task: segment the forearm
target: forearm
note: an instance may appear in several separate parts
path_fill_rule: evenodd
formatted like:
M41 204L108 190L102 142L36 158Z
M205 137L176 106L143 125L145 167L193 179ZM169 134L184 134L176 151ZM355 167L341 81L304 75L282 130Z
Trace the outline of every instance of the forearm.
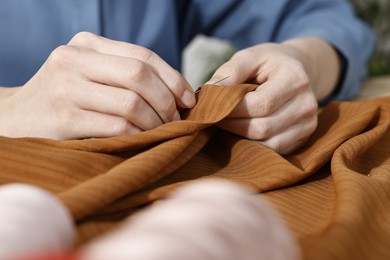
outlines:
M341 71L340 57L335 49L329 44L319 38L299 38L286 41L282 43L291 46L302 53L304 58L302 62L308 72L313 91L318 101L322 101L332 93L338 84Z

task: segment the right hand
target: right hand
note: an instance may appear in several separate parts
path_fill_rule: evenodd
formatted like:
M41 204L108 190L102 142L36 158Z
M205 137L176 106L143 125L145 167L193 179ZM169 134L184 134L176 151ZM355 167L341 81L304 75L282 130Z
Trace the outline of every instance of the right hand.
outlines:
M78 34L66 45L55 49L41 68L23 87L15 88L12 94L2 98L0 102L0 135L12 137L40 137L64 140L94 137L106 137L137 133L141 131L151 129L165 123L180 119L177 107L190 108L195 105L195 99L191 87L181 74L172 68L157 55L146 48L127 43L110 40L90 33L83 32Z

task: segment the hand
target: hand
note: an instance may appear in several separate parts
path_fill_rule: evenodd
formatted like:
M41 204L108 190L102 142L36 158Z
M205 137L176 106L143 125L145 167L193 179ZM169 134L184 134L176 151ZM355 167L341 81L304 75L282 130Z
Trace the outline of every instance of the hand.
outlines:
M303 144L315 130L317 125L317 100L313 90L313 84L320 80L317 76L316 71L313 67L316 55L307 54L304 48L297 48L295 44L301 47L305 46L299 42L287 42L282 44L261 44L241 51L235 54L232 59L220 67L209 82L215 82L228 76L228 78L219 83L224 85L246 83L254 83L260 85L255 91L248 93L230 115L217 126L221 128L236 134L258 141L262 144L273 149L279 153L286 154L291 152ZM329 94L334 87L338 74L334 75L327 75L331 80L325 83L327 87L319 86L323 89L317 92L320 98ZM318 39L309 39L305 43L316 43L314 50L318 51L318 55L330 52L335 55L335 51L325 43L317 44ZM332 60L326 66L334 65L332 56Z
M195 102L193 91L185 79L153 52L142 47L127 43L114 41L89 33L84 32L77 34L67 45L56 48L41 68L23 87L15 88L6 95L1 95L0 110L0 134L12 137L41 137L57 139L72 139L94 137L106 137L136 133L145 130L151 129L168 122L181 119L176 107L187 108L194 106Z

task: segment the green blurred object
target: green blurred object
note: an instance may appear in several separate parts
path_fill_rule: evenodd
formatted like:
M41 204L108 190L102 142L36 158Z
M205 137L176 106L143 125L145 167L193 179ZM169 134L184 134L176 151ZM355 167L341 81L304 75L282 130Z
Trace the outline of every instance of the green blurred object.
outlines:
M368 65L369 71L369 76L390 75L390 0L350 0L354 6L357 15L368 23L374 30L376 34L377 38L377 44L375 52L370 60Z

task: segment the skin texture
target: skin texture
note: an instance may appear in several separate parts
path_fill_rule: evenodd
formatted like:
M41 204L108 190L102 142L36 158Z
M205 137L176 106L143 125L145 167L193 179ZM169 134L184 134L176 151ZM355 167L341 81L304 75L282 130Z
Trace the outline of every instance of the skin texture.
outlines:
M1 94L2 100L0 107L0 119L2 123L0 134L13 137L23 136L40 137L59 139L72 139L94 137L105 137L136 133L140 131L154 128L164 123L181 119L176 107L189 108L195 106L195 98L190 86L181 74L173 69L153 52L142 47L127 43L114 41L86 32L77 34L66 46L61 46L54 50L42 67L24 86Z
M194 92L182 75L173 69L153 52L142 47L127 43L114 41L89 33L83 32L76 35L69 43L54 50L42 67L24 86L10 89L2 88L0 92L0 135L12 137L42 137L62 140L95 137L106 137L136 133L156 127L164 123L180 119L178 108L192 108L195 104ZM337 84L340 68L339 56L332 46L319 38L299 38L280 43L265 43L237 52L232 59L220 67L209 82L215 82L228 76L221 84L254 83L260 85L255 91L248 93L231 115L219 124L221 128L259 142L282 154L290 153L302 145L314 131L317 125L317 101L322 100L330 94Z
M282 154L288 154L302 145L316 129L317 123L317 102L325 98L335 89L340 73L340 62L337 52L328 44L320 39L312 38L300 38L277 44L270 43L258 45L241 51L235 54L232 59L220 67L209 82L215 82L228 76L230 76L218 84L233 84L245 82L250 82L260 85L255 91L248 93L228 118L221 122L218 126L226 130L259 142L264 145L269 147Z

